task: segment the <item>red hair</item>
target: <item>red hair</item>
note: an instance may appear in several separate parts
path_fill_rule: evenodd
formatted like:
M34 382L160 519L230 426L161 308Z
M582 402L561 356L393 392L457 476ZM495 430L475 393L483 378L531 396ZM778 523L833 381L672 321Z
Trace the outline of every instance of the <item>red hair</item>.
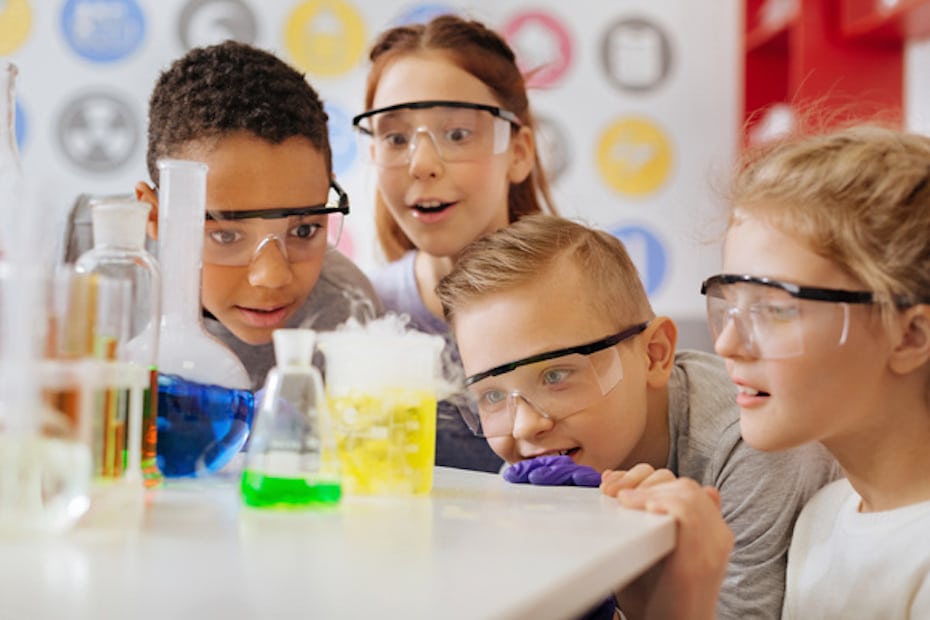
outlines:
M516 63L515 54L503 38L480 22L451 15L442 15L425 24L416 24L397 27L384 31L372 46L369 56L372 64L368 75L365 96L365 109L370 110L382 74L392 61L404 55L424 51L437 51L443 53L452 63L480 80L491 89L501 106L517 115L525 127L535 132L535 122L530 111L525 82ZM512 223L524 215L543 212L556 214L538 152L534 152L535 166L525 180L510 187L508 197L508 220ZM375 198L375 224L378 239L387 260L396 260L415 246L399 227L378 193Z

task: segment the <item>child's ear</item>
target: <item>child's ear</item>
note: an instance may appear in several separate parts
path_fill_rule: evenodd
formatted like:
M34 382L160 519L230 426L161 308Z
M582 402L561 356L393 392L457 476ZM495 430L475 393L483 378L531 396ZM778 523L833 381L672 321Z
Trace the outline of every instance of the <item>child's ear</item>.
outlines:
M509 181L513 184L518 184L523 182L530 174L535 164L535 142L533 134L528 127L521 127L516 133L511 136L511 153L512 153L508 176Z
M646 350L648 362L647 373L647 384L653 388L661 388L666 386L674 366L677 337L677 328L675 324L669 317L660 316L653 319L643 335L646 345Z
M147 233L150 238L157 240L158 228L158 196L156 191L148 184L140 181L135 186L135 196L138 201L148 203L151 207L148 216L147 228Z
M927 364L930 359L930 305L922 304L909 308L901 313L900 328L900 340L892 352L889 364L893 372L903 375L911 372Z

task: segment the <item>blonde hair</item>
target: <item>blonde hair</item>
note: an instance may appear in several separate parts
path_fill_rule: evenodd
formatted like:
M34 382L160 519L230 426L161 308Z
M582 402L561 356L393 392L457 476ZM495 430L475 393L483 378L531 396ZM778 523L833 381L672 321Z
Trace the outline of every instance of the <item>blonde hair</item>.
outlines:
M877 296L883 317L889 321L897 309L930 299L930 138L874 125L859 125L815 136L785 139L747 154L729 189L730 225L743 213L758 217L786 232L795 234L807 241L814 252L835 263Z
M525 216L516 222L470 244L459 257L452 272L441 280L436 290L447 322L454 324L456 310L462 306L493 294L535 281L547 275L557 265L570 261L590 292L587 300L578 300L580 308L587 302L588 308L609 317L614 316L624 325L653 318L654 314L636 268L621 242L610 234L558 216L536 214Z

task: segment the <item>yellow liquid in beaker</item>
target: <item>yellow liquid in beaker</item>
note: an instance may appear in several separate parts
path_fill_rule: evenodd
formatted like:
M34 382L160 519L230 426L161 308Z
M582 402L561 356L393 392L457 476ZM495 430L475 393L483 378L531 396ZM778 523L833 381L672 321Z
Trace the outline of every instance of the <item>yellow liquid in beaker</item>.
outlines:
M432 391L391 388L377 394L354 394L328 399L331 422L332 441L340 467L343 489L346 494L378 495L412 495L427 494L431 491L435 451L436 421L436 398Z

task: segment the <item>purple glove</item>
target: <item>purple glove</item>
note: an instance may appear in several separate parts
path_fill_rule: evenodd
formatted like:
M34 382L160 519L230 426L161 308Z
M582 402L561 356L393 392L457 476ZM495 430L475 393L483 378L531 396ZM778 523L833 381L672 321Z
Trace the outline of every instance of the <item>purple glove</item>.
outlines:
M538 457L518 462L506 468L502 474L505 480L512 483L529 483L537 485L569 485L593 487L599 486L601 482L601 475L591 467L575 464L569 455L551 455Z

